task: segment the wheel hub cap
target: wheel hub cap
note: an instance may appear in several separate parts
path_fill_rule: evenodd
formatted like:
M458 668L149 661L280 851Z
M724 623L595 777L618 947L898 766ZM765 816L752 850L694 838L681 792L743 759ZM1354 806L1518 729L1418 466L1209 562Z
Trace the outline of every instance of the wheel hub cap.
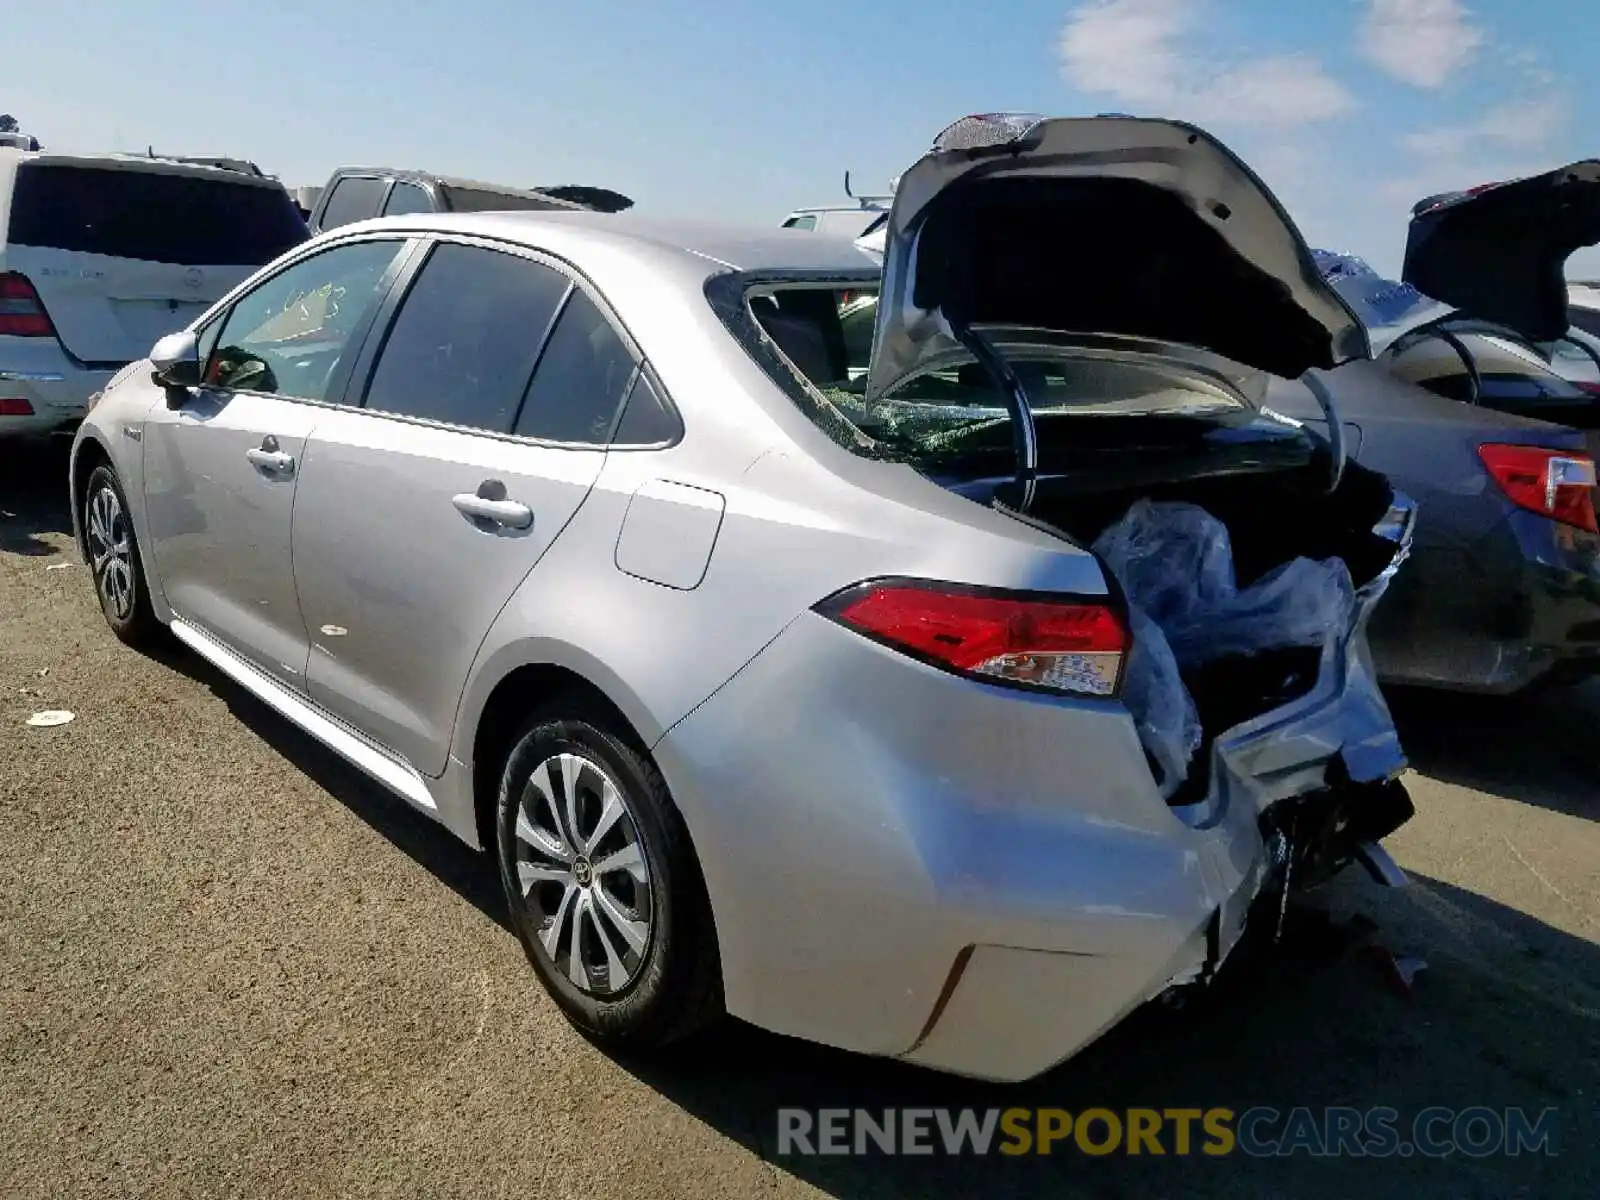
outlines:
M126 620L133 612L135 579L132 562L132 544L127 519L117 494L110 486L101 486L91 497L87 506L86 529L91 567L96 586L105 604L117 620Z
M605 995L624 990L642 970L654 932L653 874L625 794L601 764L586 755L571 752L553 755L535 767L523 789L517 811L512 850L514 869L526 914L537 941L551 963L579 989L590 995Z

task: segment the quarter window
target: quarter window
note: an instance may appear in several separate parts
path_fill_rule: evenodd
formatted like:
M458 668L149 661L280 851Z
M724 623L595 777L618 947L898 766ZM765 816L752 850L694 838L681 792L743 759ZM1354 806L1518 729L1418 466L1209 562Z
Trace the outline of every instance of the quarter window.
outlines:
M308 400L327 400L331 382L376 302L386 273L404 243L398 240L376 240L340 246L308 258L271 277L235 303L223 321L203 377L208 386L278 394Z
M581 290L574 289L538 364L514 430L521 436L570 443L605 444L637 366L634 358L604 314Z
M529 259L479 247L446 243L435 248L406 297L379 356L365 399L368 409L437 421L498 433L509 433L539 350L569 284L563 274Z
M622 416L612 440L617 446L649 446L670 442L677 436L679 427L676 416L665 404L647 374L642 370L637 373Z

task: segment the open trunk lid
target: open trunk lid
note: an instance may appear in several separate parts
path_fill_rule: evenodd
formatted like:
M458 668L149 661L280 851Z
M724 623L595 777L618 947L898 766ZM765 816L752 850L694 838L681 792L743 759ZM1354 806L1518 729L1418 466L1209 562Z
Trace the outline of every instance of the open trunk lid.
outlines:
M123 363L143 357L159 337L183 327L251 273L310 236L286 191L274 180L158 160L50 157L32 158L18 165L9 219L0 248L5 268L29 278L66 349L81 361L98 364Z
M951 126L900 180L885 233L883 288L866 391L870 400L884 395L964 342L964 330L987 326L1034 327L1050 335L1101 335L1192 346L1286 378L1370 354L1362 324L1319 274L1309 249L1276 198L1243 162L1204 131L1175 121L1112 117L1052 119L1029 115L994 114L967 118Z
M1419 204L1409 228L1402 278L1428 296L1454 306L1467 316L1504 325L1533 342L1548 342L1560 337L1568 330L1565 262L1576 249L1600 243L1600 160L1585 160L1536 176L1486 186Z

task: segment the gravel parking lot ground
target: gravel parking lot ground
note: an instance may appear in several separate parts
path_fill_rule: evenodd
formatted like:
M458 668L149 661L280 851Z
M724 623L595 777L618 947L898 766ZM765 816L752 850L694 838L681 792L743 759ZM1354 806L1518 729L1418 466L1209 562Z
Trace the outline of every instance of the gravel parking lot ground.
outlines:
M1292 949L1257 950L1233 965L1205 999L1179 1012L1144 1013L1072 1063L1022 1088L989 1088L793 1043L734 1026L661 1061L619 1061L574 1035L538 989L504 920L491 870L189 655L139 656L106 632L68 535L61 450L0 448L0 1190L2 1196L831 1196L1596 1196L1600 1191L1600 688L1508 704L1406 695L1395 705L1416 769L1409 781L1419 816L1390 842L1413 884L1385 893L1356 878L1338 880L1322 903L1340 920L1359 913L1377 925L1364 939L1312 924ZM1352 1159L1159 1157L797 1158L775 1153L777 1108L895 1106L1393 1106L1406 1118L1429 1105L1561 1110L1559 1156ZM1430 963L1409 999L1387 984L1370 943L1420 954ZM74 722L50 730L24 726L32 711L73 710Z

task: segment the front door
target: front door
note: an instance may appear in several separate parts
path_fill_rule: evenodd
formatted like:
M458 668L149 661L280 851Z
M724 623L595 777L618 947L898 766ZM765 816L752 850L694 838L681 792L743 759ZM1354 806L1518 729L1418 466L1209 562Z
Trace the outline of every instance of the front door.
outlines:
M426 774L442 772L466 675L494 620L583 503L603 465L610 428L636 368L633 356L593 302L558 270L527 255L447 241L436 247L412 284L370 374L363 411L330 412L319 423L307 448L294 519L294 577L312 644L307 677L311 699Z
M173 396L178 406L157 404L146 426L146 500L152 556L168 603L179 617L205 630L266 672L295 687L302 687L308 642L295 591L290 552L291 515L307 439L326 409L320 404L338 384L347 352L354 349L404 241L353 242L299 261L247 293L202 331L204 385Z

